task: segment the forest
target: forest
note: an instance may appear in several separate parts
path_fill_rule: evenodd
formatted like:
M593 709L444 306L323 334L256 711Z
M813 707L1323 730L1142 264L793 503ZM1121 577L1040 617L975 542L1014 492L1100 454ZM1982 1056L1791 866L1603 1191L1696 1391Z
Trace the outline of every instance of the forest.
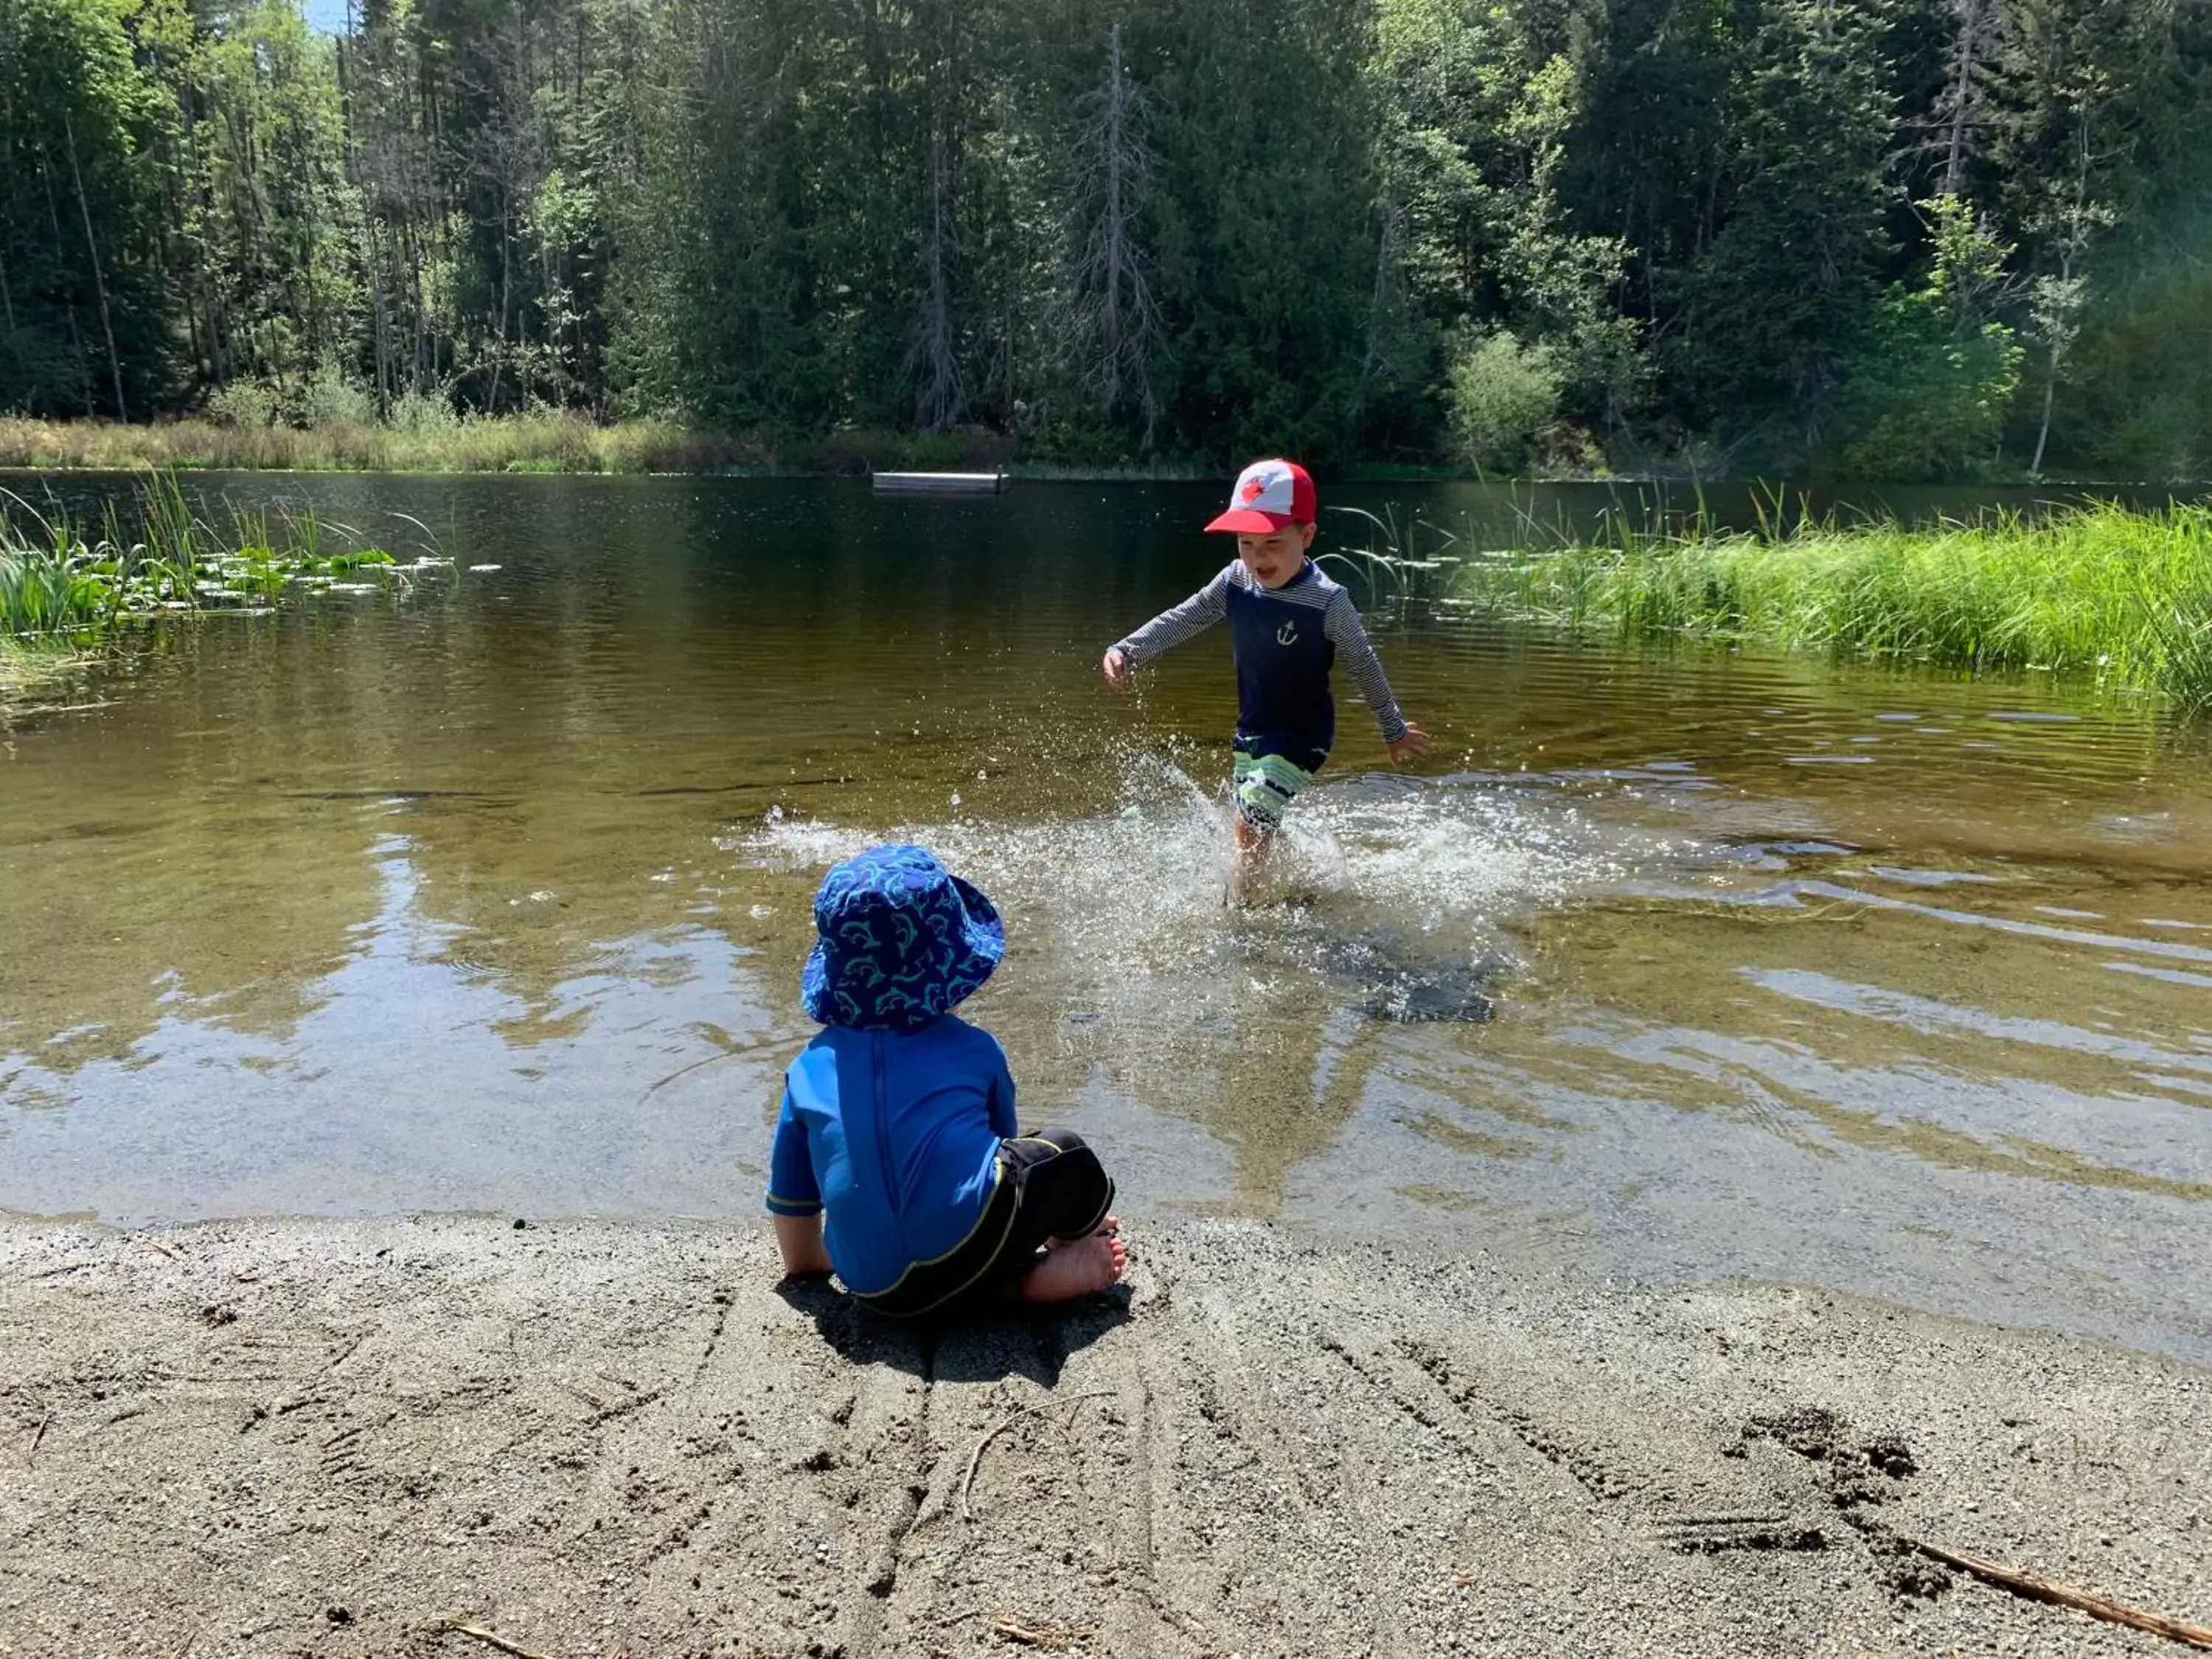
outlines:
M896 440L1104 468L1292 452L1323 466L1444 466L1492 474L2189 480L2212 467L2212 8L2203 0L358 0L334 30L313 27L296 0L0 0L0 413L137 422L189 413L243 427L351 420L433 434L483 416L567 410L601 421L648 416L833 459Z

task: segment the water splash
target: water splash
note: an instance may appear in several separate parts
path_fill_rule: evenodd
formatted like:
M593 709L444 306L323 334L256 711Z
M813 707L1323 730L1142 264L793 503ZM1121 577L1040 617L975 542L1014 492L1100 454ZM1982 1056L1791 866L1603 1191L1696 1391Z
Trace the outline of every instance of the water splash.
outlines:
M1619 887L1640 867L1674 849L1591 812L1586 785L1522 776L1418 781L1377 775L1335 780L1310 789L1293 810L1254 903L1224 903L1231 844L1227 805L1170 759L1146 750L1127 757L1116 807L1094 817L1030 822L962 817L876 831L827 820L770 817L726 843L744 861L807 877L883 838L917 841L986 890L1006 917L1023 976L1093 1023L1115 1014L1186 1025L1258 998L1309 1005L1319 1000L1389 1018L1485 1018L1492 985L1517 961L1513 929L1532 913Z

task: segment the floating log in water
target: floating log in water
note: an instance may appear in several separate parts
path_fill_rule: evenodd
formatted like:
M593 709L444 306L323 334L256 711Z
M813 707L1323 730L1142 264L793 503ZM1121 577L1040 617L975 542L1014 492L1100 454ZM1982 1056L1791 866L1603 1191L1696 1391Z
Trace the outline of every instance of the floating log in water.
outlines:
M1010 482L1003 472L977 473L941 472L877 472L872 474L875 493L948 494L1001 494Z

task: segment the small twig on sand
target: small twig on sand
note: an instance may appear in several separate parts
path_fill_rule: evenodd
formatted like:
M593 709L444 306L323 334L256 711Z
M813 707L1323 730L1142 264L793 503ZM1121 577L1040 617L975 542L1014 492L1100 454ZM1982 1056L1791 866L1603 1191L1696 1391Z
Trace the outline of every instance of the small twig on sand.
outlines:
M1202 1659L1222 1659L1231 1651L1225 1646L1214 1641L1199 1620L1173 1605L1155 1583L1141 1577L1130 1582L1129 1587L1164 1622L1200 1645Z
M1066 1646L1097 1634L1088 1627L1062 1626L1029 1626L1010 1615L1001 1615L993 1620L990 1628L994 1634L1023 1645L1056 1649Z
M1924 1555L2027 1598L2078 1610L2094 1617L2199 1648L2212 1649L2212 1629L2148 1613L1978 1558L1965 1555L1919 1540L1905 1539L1904 1542Z
M152 1248L171 1260L180 1261L184 1260L183 1254L173 1246L157 1237L147 1235L143 1241Z
M40 1448L53 1414L52 1408L49 1407L43 1416L34 1433L33 1438L26 1455L26 1467L27 1468Z
M546 1659L548 1657L483 1628L456 1621L449 1621L442 1627L446 1632L464 1635L520 1659Z
M1055 1395L1042 1402L1017 1410L987 1432L978 1442L971 1454L961 1486L961 1505L963 1519L970 1515L970 1494L984 1453L997 1437L1022 1419L1048 1412L1062 1404L1110 1396L1115 1390L1102 1389L1073 1395Z
M949 1628L980 1615L981 1608L970 1608L937 1620L937 1627L941 1629Z

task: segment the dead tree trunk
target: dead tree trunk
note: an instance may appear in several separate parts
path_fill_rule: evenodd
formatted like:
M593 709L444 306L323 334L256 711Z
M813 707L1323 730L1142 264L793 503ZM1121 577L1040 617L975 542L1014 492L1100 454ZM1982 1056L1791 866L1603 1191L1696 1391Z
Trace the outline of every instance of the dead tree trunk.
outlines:
M499 321L498 325L499 349L495 356L486 413L498 414L501 382L509 354L508 332L512 287L511 252L512 248L508 215L503 204L500 219L501 266Z
M80 392L88 419L97 414L89 358L78 318L74 295L64 309L79 374ZM46 143L42 139L38 155L38 169L49 209L49 220L57 251L65 244L52 178L52 170Z
M2084 106L2076 118L2076 174L2073 201L2068 205L2058 240L2059 268L2056 279L2045 279L2037 306L2037 324L2046 347L2045 382L2037 441L2030 473L2040 473L2055 409L2055 390L2066 356L2080 331L2087 294L2087 279L2075 275L2075 266L2098 228L2111 222L2110 210L2089 199L2089 177L2094 158L2091 139L2091 112Z
M1951 70L1945 90L1937 99L1938 138L1947 158L1939 193L1955 197L1964 191L1966 168L1973 158L1980 101L1977 72L1990 41L1996 21L1991 0L1952 0L1952 13L1955 27Z
M1132 408L1143 416L1145 447L1152 445L1158 413L1150 368L1159 335L1159 316L1151 291L1139 232L1141 193L1156 162L1144 134L1146 100L1126 71L1120 24L1109 28L1104 82L1085 100L1077 135L1076 196L1088 221L1073 240L1079 249L1069 283L1072 313L1071 343L1083 354L1076 370L1109 421Z
M951 166L945 118L941 113L933 125L930 156L930 222L922 254L926 283L922 315L913 355L921 374L916 395L916 421L924 432L943 432L957 423L965 410L952 313L951 284L957 249L953 213Z
M1403 208L1395 198L1386 198L1382 204L1361 377L1363 386L1370 385L1388 374L1394 367L1388 343L1400 241L1402 232Z
M64 107L64 130L88 252L91 261L101 323L111 367L118 421L128 422L119 356L115 343L107 290L74 138L73 118Z

